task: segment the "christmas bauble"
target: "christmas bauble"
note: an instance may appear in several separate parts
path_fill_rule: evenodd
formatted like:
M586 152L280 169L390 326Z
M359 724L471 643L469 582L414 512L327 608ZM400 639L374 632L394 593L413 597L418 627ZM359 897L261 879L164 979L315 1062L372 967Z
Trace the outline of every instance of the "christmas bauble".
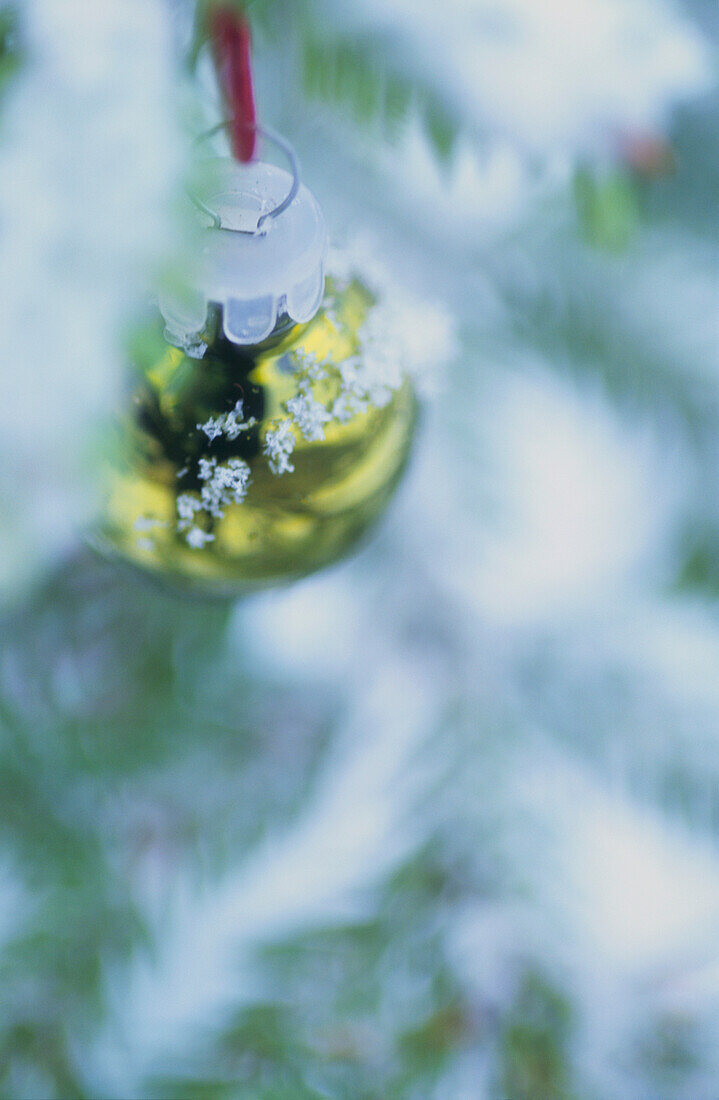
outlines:
M234 596L257 587L297 578L342 557L382 514L399 480L410 448L417 409L412 385L392 351L392 340L384 349L380 303L359 278L324 279L325 233L320 210L305 187L262 233L257 224L281 203L293 180L274 166L218 162L200 203L215 223L203 231L202 260L188 289L159 299L164 316L147 328L138 344L142 351L108 475L107 506L98 539L101 545L152 575L194 592Z

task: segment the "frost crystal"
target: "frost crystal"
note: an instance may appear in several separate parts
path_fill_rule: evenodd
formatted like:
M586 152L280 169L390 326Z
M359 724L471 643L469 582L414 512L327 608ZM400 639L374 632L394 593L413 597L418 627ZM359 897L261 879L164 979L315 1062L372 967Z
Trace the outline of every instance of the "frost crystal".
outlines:
M230 441L234 441L241 432L248 430L257 424L256 417L250 417L246 421L242 420L243 414L243 402L240 398L231 411L208 419L204 424L197 424L198 430L204 431L210 442L223 435Z
M186 539L189 546L194 549L202 549L206 543L214 540L215 536L204 531L198 527L194 526L187 532Z
M199 459L199 478L205 481L201 495L202 507L216 518L224 518L224 507L231 503L241 503L245 498L250 481L250 467L243 459L231 458L224 464L218 464L216 459Z
M250 480L250 467L244 460L237 458L231 458L223 465L218 466L212 482L219 484L226 493L237 503L241 502L246 495Z
M331 414L332 418L343 424L347 423L357 415L367 410L367 403L350 392L343 390L333 403L331 409Z
M264 445L264 454L268 457L270 470L276 475L280 475L286 472L294 472L294 465L288 460L295 447L295 438L290 418L278 422L274 428L269 429L266 433Z
M187 531L187 543L195 549L201 549L204 544L214 538L194 525L196 513L203 511L216 519L222 519L229 504L242 502L245 498L251 479L250 465L241 458L231 458L221 465L216 458L203 456L197 460L197 477L203 483L200 498L190 493L181 494L177 499L178 531ZM238 401L231 413L222 415L198 426L205 430L211 440L216 437L216 428L221 425L220 434L227 434L228 424L232 439L248 425L241 424L239 419L242 415L242 401Z
M325 364L319 361L315 353L296 348L293 353L293 357L300 372L305 375L307 379L314 381L325 379L328 373Z
M218 437L223 434L225 421L225 415L214 418L210 418L203 424L197 424L198 430L202 430L207 436L208 440L212 442Z
M224 432L228 439L232 441L236 439L245 426L242 422L243 410L243 401L239 398L233 410L225 415L224 422Z
M176 506L179 519L178 526L178 530L182 531L186 529L193 523L195 514L198 511L202 509L202 502L187 492L177 497Z
M376 242L358 239L345 249L331 251L329 270L336 287L345 287L356 277L372 292L376 302L368 311L358 333L358 354L339 366L342 382L339 396L333 407L333 417L351 419L352 402L344 396L349 393L358 400L357 412L365 411L368 403L380 408L387 404L406 376L410 376L421 392L432 393L434 375L457 353L458 341L453 316L440 303L418 300L398 285L377 254ZM332 309L335 304L331 297L326 300Z
M201 457L198 463L198 476L200 480L207 481L213 477L217 464L217 459Z
M224 513L223 506L224 502L221 487L214 482L214 480L203 486L201 497L202 501L202 507L214 518L220 519L224 517Z
M324 424L331 420L331 415L321 403L313 398L310 392L305 391L298 393L286 402L286 407L305 439L309 441L318 441L325 439Z
M167 523L150 516L139 516L136 520L133 526L135 531L140 532L148 532L157 527L168 527Z

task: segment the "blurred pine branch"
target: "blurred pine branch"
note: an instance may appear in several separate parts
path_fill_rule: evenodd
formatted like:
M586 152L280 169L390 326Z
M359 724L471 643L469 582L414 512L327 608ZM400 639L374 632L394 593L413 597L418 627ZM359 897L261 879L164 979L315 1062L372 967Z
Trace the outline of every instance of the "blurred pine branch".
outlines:
M459 117L449 109L443 97L418 75L411 75L395 61L390 43L375 35L332 35L325 29L322 33L308 21L302 43L303 88L308 97L341 109L351 121L365 128L378 126L387 140L398 138L404 124L412 112L419 114L431 147L439 160L445 162L451 157L460 126Z
M359 31L354 33L335 27L324 18L322 8L311 0L291 4L285 0L231 0L231 4L246 15L259 38L270 43L285 40L299 60L301 89L307 98L340 112L348 124L381 133L386 140L396 140L411 114L419 115L430 146L441 163L450 159L461 124L460 116L425 78L399 63L392 39ZM200 0L196 9L195 33L188 59L189 67L193 69L206 42L209 13L221 0Z
M0 7L0 97L21 67L23 56L20 38L20 17L18 7L14 4L8 4Z

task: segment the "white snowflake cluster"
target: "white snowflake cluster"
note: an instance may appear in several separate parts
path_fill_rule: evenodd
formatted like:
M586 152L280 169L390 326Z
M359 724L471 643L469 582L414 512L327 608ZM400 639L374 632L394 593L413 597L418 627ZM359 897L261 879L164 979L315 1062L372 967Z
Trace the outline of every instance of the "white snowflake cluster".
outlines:
M225 464L218 464L217 460L201 458L199 464L199 476L204 482L201 494L202 507L214 518L223 518L225 507L232 503L241 503L245 498L250 482L250 466L241 458L229 458Z
M207 533L201 528L194 526L187 532L186 540L189 546L194 549L202 549L207 542L214 541L215 537L214 534Z
M279 421L266 432L263 453L267 456L269 468L273 474L278 475L294 472L294 466L289 459L295 448L295 437L292 422L288 417Z
M166 522L161 521L151 516L141 516L134 522L134 530L141 533L145 533L149 532L154 528L160 527L160 528L169 526Z
M166 528L170 525L165 521L162 521L152 516L144 515L137 518L134 524L134 529L137 534L135 540L135 544L138 549L147 551L151 551L155 549L155 544L153 539L149 536L152 531L157 528Z
M345 290L356 277L378 298L382 292L390 289L390 281L387 270L381 259L378 243L369 235L356 234L342 245L332 244L328 250L327 269L335 286L341 290ZM331 296L329 300L331 310L337 304Z
M187 530L194 522L194 517L197 512L202 510L202 502L198 497L190 493L182 493L177 498L176 505L178 517L178 522L177 527L179 531Z
M230 458L224 463L218 463L217 459L202 457L198 463L198 477L204 482L200 495L185 493L179 495L176 503L178 518L177 527L178 531L187 531L186 540L192 548L199 549L214 538L195 525L196 513L203 512L216 519L222 519L225 513L224 508L233 503L240 503L245 499L250 481L250 466L240 458Z
M225 417L224 414L216 418L210 418L203 424L197 424L198 430L202 430L207 436L208 440L212 442L217 438L223 434Z
M328 375L327 365L319 361L313 353L305 351L304 349L299 348L294 351L293 356L302 377L302 381L307 380L314 382L326 379Z
M298 433L309 442L324 440L326 426L332 422L344 424L373 407L381 408L387 405L405 377L410 376L422 386L427 373L434 370L456 351L457 343L451 316L439 306L413 300L399 290L376 259L358 264L356 255L335 250L331 267L335 284L342 290L357 274L377 298L358 333L358 353L335 366L318 360L314 354L299 348L293 354L297 376L297 392L285 404L286 417L275 422L265 435L264 448L272 472L278 475L295 471L289 459L295 448ZM340 385L339 392L328 407L313 394L313 383L327 379L332 374L336 375ZM341 324L334 309L337 300L330 293L325 301L325 314L337 330ZM370 251L363 249L361 253L363 262Z
M197 428L205 433L210 442L223 435L232 442L244 431L248 430L256 425L257 421L255 417L251 417L243 421L243 400L239 399L232 411L208 419L204 424L197 424Z
M411 377L416 388L424 393L431 392L438 382L443 368L458 352L459 344L453 319L446 309L438 304L427 302L420 303L394 288L371 310L359 333L361 352L361 369L360 376L370 403L380 406L387 403L393 391L399 386L404 376Z
M298 393L286 402L286 408L304 438L311 442L324 440L325 436L324 425L332 419L332 415L321 402L313 397L310 379L303 379L298 384Z
M234 457L221 464L215 457L208 458L203 456L198 460L197 473L203 484L200 494L188 492L178 495L176 505L178 518L177 531L186 532L186 541L193 549L200 549L215 538L196 525L195 520L197 513L204 512L216 519L223 519L224 509L232 503L241 503L245 498L250 483L251 473L248 463L239 458ZM243 401L238 399L233 410L197 425L198 429L204 431L210 443L220 436L233 440L256 423L255 417L243 420Z
M294 472L294 465L289 461L296 444L295 427L308 442L316 442L325 439L325 425L334 419L334 414L320 401L315 398L312 389L312 384L327 378L329 374L328 365L319 361L315 355L302 349L295 349L293 356L298 377L296 393L284 404L288 416L279 420L265 433L264 453L267 457L270 469L275 476Z
M341 391L333 409L333 416L343 422L372 405L383 408L406 376L410 377L420 393L426 395L435 392L443 367L458 354L459 342L453 315L440 303L416 298L405 291L382 261L376 241L368 237L359 236L342 248L332 247L328 265L334 284L344 290L357 277L376 299L358 333L358 355L346 361L339 367L342 378Z
M341 381L340 393L333 403L332 408L332 416L340 423L346 423L357 415L366 412L368 407L366 388L360 376L360 362L358 357L352 357L340 365L339 370Z

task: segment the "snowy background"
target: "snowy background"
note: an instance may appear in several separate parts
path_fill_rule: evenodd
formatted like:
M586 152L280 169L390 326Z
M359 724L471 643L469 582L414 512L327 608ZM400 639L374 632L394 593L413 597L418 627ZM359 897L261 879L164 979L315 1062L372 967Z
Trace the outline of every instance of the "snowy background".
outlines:
M452 311L461 350L426 398L412 466L377 536L350 561L295 586L228 607L181 601L147 587L83 549L82 533L103 499L94 471L121 384L124 342L137 304L176 247L175 205L198 120L216 118L206 57L187 68L194 8L181 0L29 0L0 8L0 302L4 369L0 477L0 1095L14 1097L137 1097L383 1100L716 1100L719 1062L719 23L712 0L507 0L257 1L252 9L261 117L292 139L337 240L362 238L402 284Z

